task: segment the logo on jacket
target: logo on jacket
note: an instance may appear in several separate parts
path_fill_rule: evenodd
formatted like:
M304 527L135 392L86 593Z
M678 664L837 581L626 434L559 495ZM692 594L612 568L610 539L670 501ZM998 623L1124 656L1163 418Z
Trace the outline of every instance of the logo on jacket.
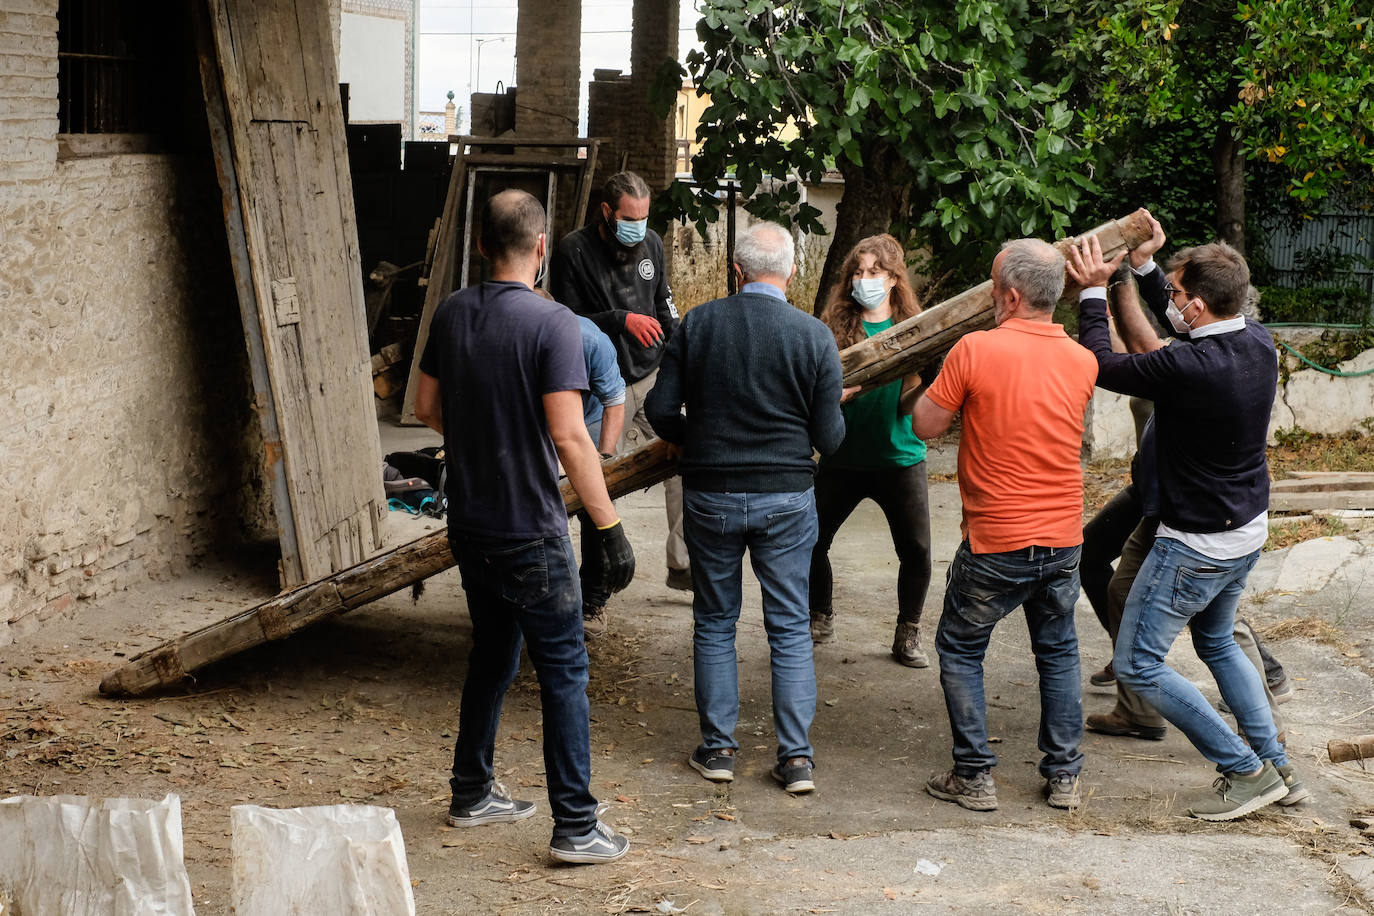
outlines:
M638 265L638 273L641 278L647 281L655 278L655 269L652 261L648 258L643 258Z

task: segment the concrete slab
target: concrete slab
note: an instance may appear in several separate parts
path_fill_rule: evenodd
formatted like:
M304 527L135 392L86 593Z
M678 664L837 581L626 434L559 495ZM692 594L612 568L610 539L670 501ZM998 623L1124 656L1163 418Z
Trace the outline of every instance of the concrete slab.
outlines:
M1326 587L1341 568L1351 559L1362 554L1363 548L1359 543L1345 537L1322 537L1295 545L1290 548L1272 587L1282 592L1316 592Z

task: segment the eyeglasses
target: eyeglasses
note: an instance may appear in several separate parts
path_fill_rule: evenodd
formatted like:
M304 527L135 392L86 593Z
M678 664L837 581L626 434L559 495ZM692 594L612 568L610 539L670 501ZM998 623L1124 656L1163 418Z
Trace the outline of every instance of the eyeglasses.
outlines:
M1171 299L1177 294L1181 294L1185 296L1185 299L1189 299L1193 298L1186 291L1175 286L1171 282L1166 279L1164 287L1167 296Z

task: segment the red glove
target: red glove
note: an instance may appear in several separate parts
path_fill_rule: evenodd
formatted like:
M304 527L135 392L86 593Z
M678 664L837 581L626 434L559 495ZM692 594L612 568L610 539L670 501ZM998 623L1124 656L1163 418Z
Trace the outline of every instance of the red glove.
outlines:
M655 318L638 313L629 313L625 320L625 328L643 347L648 348L653 346L662 340L663 334L661 326Z

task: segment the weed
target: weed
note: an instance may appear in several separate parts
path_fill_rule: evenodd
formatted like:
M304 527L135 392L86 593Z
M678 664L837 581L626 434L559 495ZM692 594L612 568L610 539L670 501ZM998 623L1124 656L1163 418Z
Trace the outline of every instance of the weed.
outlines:
M1350 533L1350 528L1338 519L1326 516L1315 516L1304 519L1271 526L1268 538L1262 549L1268 551L1281 549L1316 538L1342 536Z

